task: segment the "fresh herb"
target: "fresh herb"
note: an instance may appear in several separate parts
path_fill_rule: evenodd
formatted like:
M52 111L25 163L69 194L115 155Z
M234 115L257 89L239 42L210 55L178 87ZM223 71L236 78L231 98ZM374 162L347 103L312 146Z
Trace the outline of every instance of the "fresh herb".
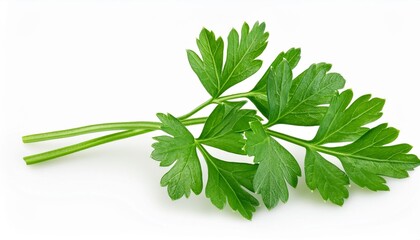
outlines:
M388 145L398 137L398 130L383 124L370 128L365 126L381 118L384 100L365 95L353 100L352 90L338 91L345 86L345 80L340 74L331 72L331 64L323 63L314 64L293 79L293 69L300 60L300 49L293 48L278 55L252 91L223 96L226 90L250 77L262 67L262 61L257 59L267 46L268 34L265 30L265 24L256 22L251 29L245 22L240 33L234 29L229 33L225 60L224 41L206 28L202 30L197 41L200 55L191 50L187 50L189 63L211 98L188 113L177 118L169 114L158 113L159 122L128 122L100 124L65 130L24 136L23 141L27 143L68 137L102 131L120 131L115 133L52 151L25 157L26 164L33 164L56 158L106 143L162 129L167 135L154 137L152 157L170 170L161 178L161 185L166 186L170 198L175 199L201 193L203 189L203 165L207 168L208 177L204 193L216 207L222 209L227 204L249 220L259 203L255 195L260 194L264 205L270 209L289 198L289 186L296 187L302 170L294 156L278 142L276 138L304 147L306 151L303 170L309 189L318 191L323 199L341 206L349 195L348 188L351 182L374 191L389 190L384 177L399 178L409 177L407 171L412 170L420 164L419 157L408 153L412 147L407 144ZM320 126L313 140L306 140L284 134L270 129L276 124L285 124L301 126ZM236 154L254 156L254 164L233 162L218 159L209 153L207 146ZM208 117L191 118L195 113L212 104L217 105ZM199 137L195 138L186 127L195 124L205 124ZM231 101L237 99L249 99L258 110L244 109L245 101ZM342 169L329 161L322 154L334 156L341 162ZM337 147L325 146L331 143L343 143ZM198 152L205 160L200 162Z

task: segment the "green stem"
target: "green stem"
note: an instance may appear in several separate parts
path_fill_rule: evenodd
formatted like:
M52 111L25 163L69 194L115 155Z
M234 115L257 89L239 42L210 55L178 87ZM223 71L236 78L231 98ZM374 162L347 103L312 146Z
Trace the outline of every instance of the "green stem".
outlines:
M285 134L268 129L267 128L267 133L274 137L287 141L306 148L311 147L313 147L313 145L309 142L305 140L298 138Z
M315 145L309 141L294 137L289 135L274 131L270 130L266 131L272 136L301 146L306 148L310 148L319 152L334 156L348 156L348 155L341 152L338 152L331 148L317 145Z
M150 129L148 128L154 129L160 127L159 123L155 122L120 122L118 123L107 123L91 125L63 130L49 132L23 136L22 139L24 143L29 143L57 139L69 137L76 136L84 134L99 132L104 131L121 130L140 129Z
M30 143L50 140L63 138L76 136L84 134L106 131L119 130L146 129L156 129L160 127L160 123L156 122L144 121L140 121L136 122L123 122L107 123L91 125L63 130L49 132L29 135L21 137L24 143ZM221 104L224 101L251 96L259 93L245 92L226 96L215 99L210 99L203 103L198 106L190 112L177 118L183 122L196 113L207 106L213 103Z
M137 129L135 130L130 130L116 133L96 138L76 144L61 148L46 152L38 154L28 156L24 157L24 159L27 165L35 164L63 156L97 146L103 144L114 141L142 134L153 131L154 130L148 129Z
M252 96L256 96L261 95L261 93L255 92L242 92L244 93L240 93L224 96L225 97L220 97L216 99L213 100L213 103L215 103L219 104L225 101L241 98L246 98Z
M183 115L177 118L180 120L184 120L190 117L202 109L211 104L212 104L214 99L212 98L208 100L198 106L188 113Z
M83 134L105 131L120 130L127 130L125 131L116 133L96 138L76 144L50 151L25 157L24 158L27 164L33 164L45 161L70 154L76 152L110 142L138 135L160 129L161 124L158 122L123 122L119 123L110 123L98 124L64 130L49 132L24 136L22 139L24 143L36 142L62 138L76 136ZM212 98L201 104L188 113L177 118L182 121L184 125L200 124L205 122L207 118L187 119L207 106L214 103L219 104L225 101L239 98L243 98L256 95L260 93L246 92L226 96L215 99Z
M128 122L108 123L98 124L81 127L64 130L29 135L22 137L23 143L30 143L50 140L71 137L80 135L85 134L99 132L104 131L123 130L146 129L159 129L161 125L159 122L141 121L139 122ZM205 122L206 118L196 118L194 119L189 119L181 121L186 125L197 124Z
M159 125L154 128L146 129L137 129L124 131L100 137L96 138L76 144L54 150L42 153L24 157L25 162L29 165L38 163L56 158L80 151L100 145L110 142L143 134L156 130L160 129L160 122ZM198 118L182 121L186 125L191 125L200 124L204 123L207 118ZM124 123L119 124L124 128Z
M190 112L179 117L177 118L181 120L187 119L199 111L212 103L219 104L225 101L241 98L245 98L250 96L254 96L261 95L261 93L253 92L242 92L244 93L239 93L225 96L214 99L212 98L201 104L195 108Z

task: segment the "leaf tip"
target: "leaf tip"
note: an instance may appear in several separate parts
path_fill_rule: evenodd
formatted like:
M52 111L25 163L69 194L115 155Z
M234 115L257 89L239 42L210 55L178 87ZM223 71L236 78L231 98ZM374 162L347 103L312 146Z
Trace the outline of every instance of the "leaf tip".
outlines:
M157 113L156 115L161 121L163 117L164 118L167 116L163 113Z

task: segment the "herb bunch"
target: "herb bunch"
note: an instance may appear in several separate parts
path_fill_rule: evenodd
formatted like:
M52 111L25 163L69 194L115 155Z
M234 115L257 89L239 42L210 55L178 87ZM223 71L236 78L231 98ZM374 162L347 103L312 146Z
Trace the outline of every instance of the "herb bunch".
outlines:
M188 61L211 98L180 118L158 112L159 123L145 121L97 124L71 129L24 136L23 141L28 143L68 137L102 131L119 131L115 133L44 153L23 157L27 164L33 164L56 158L106 143L158 130L164 131L166 135L154 137L152 158L160 162L160 166L170 168L161 180L161 185L166 187L171 199L189 197L191 193L200 194L205 187L205 194L216 207L222 209L226 204L249 220L259 204L255 194L261 195L262 202L269 210L281 202L287 203L289 187L296 187L300 176L304 173L309 190L317 190L324 200L341 206L348 197L350 182L373 191L384 191L389 190L384 177L399 178L409 177L407 172L420 164L419 157L409 153L412 147L407 144L389 145L398 137L398 130L382 123L371 129L365 126L381 118L385 100L365 95L353 100L353 90L343 90L346 81L339 73L330 72L332 64L324 63L313 64L294 78L293 71L300 59L301 49L293 48L279 54L252 90L231 95L222 95L226 90L250 77L262 67L262 61L257 59L266 48L269 34L265 30L265 24L256 22L251 29L245 22L240 32L234 29L228 34L226 52L224 40L204 27L197 40L199 54L191 50L187 50ZM302 139L272 130L272 125L283 124L302 126L319 126L316 135L310 140ZM230 153L253 156L254 164L233 162L216 158L208 150L207 145ZM280 139L304 147L306 151L303 170L293 155L275 139ZM192 118L199 110L211 105L216 106L208 117ZM193 136L186 126L204 123L201 134L197 137ZM330 162L321 153L337 157L342 168ZM207 183L203 187L203 164L208 172ZM247 100L251 101L257 109L243 109ZM344 143L337 147L326 146L330 143ZM198 152L205 160L200 162Z

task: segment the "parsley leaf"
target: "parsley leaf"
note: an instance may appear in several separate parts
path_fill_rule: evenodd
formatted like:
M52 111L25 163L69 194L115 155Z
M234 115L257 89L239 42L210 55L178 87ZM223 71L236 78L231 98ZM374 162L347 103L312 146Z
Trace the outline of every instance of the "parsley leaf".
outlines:
M253 185L252 187L253 179L258 165L243 163L227 162L216 158L212 156L200 145L198 147L202 153L206 161L208 169L208 180L205 191L206 195L217 208L222 209L225 205L227 201L232 209L239 212L244 217L247 219L252 219L252 213L256 211L255 207L259 205L258 200L247 191L253 191Z
M326 112L327 107L319 105L329 104L336 91L344 86L345 82L344 78L339 73L326 73L331 69L331 64L322 63L314 64L294 79L289 93L289 97L286 105L275 123L308 126L318 125ZM274 81L282 81L278 78L268 78ZM271 88L267 91L279 91L279 89L273 89ZM273 70L273 74L277 70Z
M265 81L267 81L266 96L272 98L271 102L279 106L268 106L269 99L265 102L261 90L262 84L252 92L257 93L258 99L257 101L254 96L250 98L259 109L265 116L270 118L270 125L281 123L294 125L307 126L318 125L326 112L327 107L319 105L329 104L335 93L344 86L345 82L344 78L339 73L327 73L331 68L331 64L321 63L312 65L293 80L291 70L297 62L297 50L290 52L292 61L292 65L286 63L287 59L283 55L283 59L276 62L270 69ZM269 111L276 117L270 116ZM277 110L276 113L271 111Z
M312 190L318 189L319 192L324 200L329 200L334 203L341 206L344 202L344 199L348 198L349 193L346 186L350 184L349 180L346 174L336 166L328 161L317 152L309 148L307 148L305 160L305 171L306 183L308 187Z
M258 200L242 187L253 192L253 179L258 165L242 163L226 162L213 157L206 151L202 145L197 143L192 135L179 120L171 115L157 114L162 123L161 129L165 132L173 136L161 136L153 138L158 141L152 145L154 149L152 153L152 158L161 162L161 166L169 166L176 162L170 171L164 175L161 182L162 186L168 186L168 192L170 197L175 200L184 196L188 197L191 190L198 195L202 189L202 176L200 163L197 155L196 148L200 150L206 161L208 170L208 181L206 187L206 195L217 208L222 209L226 202L226 198L233 210L237 210L241 215L248 219L252 219L252 213L255 212L255 207L259 205ZM243 106L244 102L221 104L215 109L222 109L229 108L228 115L233 111L240 116L241 121L247 120L249 115L255 116L255 111L239 110L239 108ZM226 130L226 126L221 128L217 125L211 124L219 122L214 118L208 124L209 124L203 133L210 136L215 135ZM235 121L228 124L237 125ZM229 126L234 129L236 126Z
M318 144L337 142L343 142L356 140L368 130L364 125L375 121L381 117L382 113L381 111L385 102L383 99L375 98L371 99L371 95L365 95L359 98L349 106L353 96L352 90L346 90L333 99L315 137L312 141Z
M211 96L217 96L222 80L222 75L223 55L224 45L223 41L220 37L216 39L214 32L208 30L203 28L197 40L197 44L201 54L202 60L193 50L187 50L188 59L192 68L199 78L201 82L207 91Z
M243 101L240 102L226 102L217 106L209 116L204 126L198 141L203 144L221 149L230 152L238 154L246 154L243 148L245 144L245 140L242 133L249 128L249 122L260 119L256 116L256 111L252 110L240 109L247 102Z
M203 28L196 42L201 54L201 58L193 50L187 50L187 54L189 62L193 70L197 75L208 93L214 98L218 97L229 88L246 79L258 71L262 65L262 61L256 59L263 52L267 45L268 34L265 30L265 23L261 23L256 22L250 31L248 23L243 24L240 37L236 30L232 29L228 37L227 55L225 63L223 67L223 41L220 37L216 39L215 34Z
M412 169L419 164L419 159L414 155L407 154L412 147L406 144L390 146L383 146L392 142L398 137L398 131L383 124L369 130L365 125L379 119L382 115L381 111L385 100L365 95L360 97L350 105L353 95L352 90L348 90L336 95L332 101L314 139L310 142L313 148L309 147L305 159L305 167L306 183L311 190L318 189L323 198L341 206L349 195L345 185L349 185L348 177L358 185L375 191L389 189L383 176L398 178L408 177L407 171ZM346 173L319 155L316 151L317 149L340 159ZM353 143L340 147L329 148L321 146L322 144L336 142L345 142L354 141Z
M298 182L298 178L301 174L300 168L294 157L282 146L270 136L266 132L260 122L251 122L251 131L246 132L247 141L246 148L248 155L255 156L254 162L259 164L254 180L254 188L256 192L261 194L265 205L270 209L275 207L280 200L285 203L288 199L289 195L286 180L292 187L296 187Z
M291 69L297 66L297 65L300 60L301 49L297 48L292 48L285 52L281 52L272 63L268 69L263 76L256 85L251 91L255 95L248 96L248 99L253 102L253 103L262 114L266 117L268 117L268 111L267 88L267 80L270 74L270 71L278 66L283 60L287 60Z
M331 150L338 153L337 155L350 179L358 185L374 191L381 190L389 190L385 180L382 176L397 178L404 178L408 177L407 171L411 170L420 165L420 161L417 156L408 153L412 147L407 144L401 144L389 146L384 146L396 140L398 133L398 129L387 127L387 124L382 124L365 133L361 138L354 142L345 146L332 148Z
M168 186L168 194L173 199L178 199L184 196L189 197L191 189L195 194L199 194L202 190L202 175L200 163L196 151L195 140L191 133L185 127L180 121L171 115L157 114L158 117L162 123L161 129L174 137L162 136L154 137L154 139L158 141L152 145L154 149L150 157L159 161L161 166L174 166L161 178L161 186Z
M289 97L290 88L292 87L292 82L293 78L292 75L292 71L287 61L283 60L276 68L271 70L267 84L267 94L269 109L269 124L274 124L278 122L281 118L283 112L287 106L288 101Z

